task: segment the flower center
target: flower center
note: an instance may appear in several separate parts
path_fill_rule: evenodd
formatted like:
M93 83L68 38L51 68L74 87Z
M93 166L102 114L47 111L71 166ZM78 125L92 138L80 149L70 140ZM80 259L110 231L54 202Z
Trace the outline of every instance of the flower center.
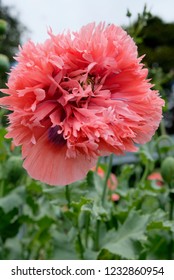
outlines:
M62 146L66 143L66 139L64 139L63 134L64 133L60 133L59 135L58 131L60 128L61 127L57 125L54 127L49 128L48 133L48 138L51 142L55 144L55 145Z

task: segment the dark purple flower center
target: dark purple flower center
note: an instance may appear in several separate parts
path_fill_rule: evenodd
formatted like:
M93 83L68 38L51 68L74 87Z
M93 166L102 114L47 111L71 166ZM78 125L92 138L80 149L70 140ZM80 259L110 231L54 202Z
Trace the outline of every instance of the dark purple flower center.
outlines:
M62 146L66 143L66 139L64 139L63 134L64 133L60 133L59 135L58 131L60 128L61 127L57 125L54 127L49 128L48 133L48 138L51 142L55 144L55 145Z

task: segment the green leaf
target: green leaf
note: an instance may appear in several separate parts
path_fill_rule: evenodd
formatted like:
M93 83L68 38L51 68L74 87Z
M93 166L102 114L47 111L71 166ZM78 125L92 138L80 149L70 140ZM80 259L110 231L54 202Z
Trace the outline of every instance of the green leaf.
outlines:
M154 160L152 156L152 154L148 145L147 143L145 146L144 144L144 146L140 148L139 153L140 158L142 163L146 165L146 164L150 162L154 162Z
M3 240L8 239L6 238L15 236L18 232L21 225L20 224L18 218L18 212L17 208L14 208L14 209L6 214L5 215L2 209L0 209L0 215L1 219L0 226L0 235L2 239Z
M18 238L16 237L12 238L8 238L5 243L4 246L5 253L6 255L6 259L17 260L17 259L21 259L23 251L22 248L22 244Z
M159 230L165 230L174 232L174 223L173 221L169 221L170 220L166 221L153 221L148 225L147 229L150 230L158 229Z
M145 244L144 245L144 252L145 256L142 258L149 259L156 259L154 260L161 259L168 259L169 255L169 245L170 235L169 231L160 229L158 228L159 229L155 229L148 232L148 238Z
M33 194L39 194L37 195L42 194L43 188L42 184L38 181L31 180L31 183L26 186L27 191L32 193Z
M140 241L145 239L145 233L146 227L149 217L149 215L141 215L137 212L133 210L132 210L126 220L125 223L118 228L118 231L114 231L112 230L106 234L106 238L107 240L104 245L103 248L107 249L108 250L112 253L120 256L127 259L134 259L138 258L139 245L137 241Z
M96 260L97 258L98 252L94 251L91 250L87 248L84 253L83 255L85 260Z
M78 259L78 257L76 254L75 250L75 246L71 240L71 243L68 237L68 234L57 232L53 232L53 245L54 245L52 254L51 259L62 260L69 260Z
M4 161L7 157L7 151L6 147L7 143L7 140L4 140L4 135L5 137L6 132L5 128L0 127L0 162ZM0 113L2 110L1 108ZM1 119L0 121L1 123Z
M144 197L141 208L142 208L143 212L148 213L150 213L154 211L159 208L159 200L155 197L148 195Z
M81 210L91 212L91 200L84 197L81 197L81 200L77 202L72 202L72 204L71 205L74 211L74 212L79 213L80 213Z
M25 172L23 168L22 167L22 160L20 156L13 156L9 157L9 158L6 163L6 168L5 173L8 180L9 181L13 183L14 184L20 179Z
M22 198L17 193L13 192L11 192L11 193L7 195L4 197L0 198L0 208L2 208L2 210L6 213L7 213L14 209L15 208L16 208L20 207L23 203L24 202Z
M97 193L100 196L102 194L103 190L103 181L101 177L96 173L91 171L89 171L87 175L87 180L88 186L94 187L93 188Z
M135 165L131 164L126 164L121 167L121 173L118 179L119 185L120 187L121 185L120 191L124 192L123 193L123 195L127 193L127 189L129 188L129 180L132 175L135 171Z
M105 208L104 208L102 204L100 203L94 203L92 211L92 215L95 219L96 220L106 219L110 217L108 217L109 214L107 210L110 210Z
M99 254L97 258L99 260L116 260L120 259L120 257L116 255L105 249L102 249Z

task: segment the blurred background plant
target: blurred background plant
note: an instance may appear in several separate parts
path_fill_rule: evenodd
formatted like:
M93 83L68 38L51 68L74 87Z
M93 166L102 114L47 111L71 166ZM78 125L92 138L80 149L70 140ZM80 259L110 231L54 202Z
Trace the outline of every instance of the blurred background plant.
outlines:
M134 39L138 46L138 50L140 56L145 54L143 61L149 69L149 78L151 78L154 84L156 89L160 92L161 96L166 100L166 106L164 109L164 121L163 122L166 129L169 134L174 133L174 58L173 54L174 42L174 23L165 23L160 17L154 16L148 11L146 5L141 15L139 13L136 21L132 23L131 20L131 13L128 9L127 15L130 19L130 23L128 27L125 28L128 32Z
M174 61L170 53L173 47L174 39L173 35L174 23L166 24L161 19L151 15L146 6L135 22L131 23L131 11L126 12L131 24L125 28L134 39L138 45L140 55L147 53L143 61L149 68L149 76L166 101L164 112L165 118L151 142L141 147L137 153L133 154L129 153L122 157L101 158L96 167L90 171L85 179L65 187L49 186L31 179L22 167L22 162L20 154L20 148L15 147L12 141L4 139L6 131L5 111L0 108L0 255L0 259L174 259L173 237L174 229L173 215L174 189L174 167L173 116L173 77ZM9 65L14 65L13 57L20 42L21 34L26 30L17 19L11 16L10 9L1 5L0 14L0 78L1 88L4 84L9 70Z
M9 66L14 64L14 56L17 51L18 51L18 47L21 42L21 39L24 32L27 32L27 28L20 22L17 16L12 15L12 13L11 8L7 6L2 4L0 0L0 52L3 56L2 62L0 59L0 88L4 87L4 84L7 78L7 73L9 70Z

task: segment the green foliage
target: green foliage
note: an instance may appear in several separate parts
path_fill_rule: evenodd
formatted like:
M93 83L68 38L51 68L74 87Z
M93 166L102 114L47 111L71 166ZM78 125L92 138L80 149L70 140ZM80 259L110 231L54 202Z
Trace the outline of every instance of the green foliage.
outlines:
M16 53L18 49L18 47L21 43L21 38L24 32L28 31L27 30L20 22L18 18L18 17L17 13L16 16L13 15L15 10L14 7L9 7L2 4L0 4L0 88L4 88L7 77L7 74L5 73L9 72L10 67L11 63L14 63L14 56ZM12 14L12 10L13 8L13 12Z
M14 7L10 7L3 5L1 5L0 8L0 17L1 21L0 23L1 25L3 19L3 31L6 31L2 34L4 34L3 40L3 44L1 44L0 48L0 52L8 56L8 57L10 61L14 61L13 58L13 57L17 50L18 46L21 42L21 37L24 32L26 32L27 29L21 24L17 15L16 13L16 16L12 15L12 8L13 10L13 15L15 10ZM5 24L4 22L5 20Z
M8 71L10 67L9 60L7 56L2 54L0 54L0 72L1 74Z
M138 47L138 55L143 58L143 62L149 69L148 75L151 81L154 86L154 89L158 90L160 95L164 98L165 102L164 115L164 119L161 123L160 129L162 134L168 133L172 134L174 130L173 119L174 108L173 106L172 87L174 76L174 71L173 73L174 65L173 51L174 43L174 22L168 23L164 22L161 18L152 15L145 6L143 11L140 15L139 13L136 22L131 22L131 11L127 10L127 15L130 22L129 26L125 27L126 31L133 37Z
M149 218L149 215L139 215L137 211L132 210L129 214L127 218L120 228L118 228L117 232L115 232L115 230L108 231L105 237L106 241L103 246L106 249L110 252L123 258L130 259L136 259L138 258L141 251L141 245L140 247L141 242L145 240L146 238L145 233L147 222Z
M139 54L140 56L146 54L144 61L145 61L151 69L155 63L166 73L170 72L170 70L174 68L173 50L174 44L174 23L166 23L160 18L156 16L152 16L152 14L148 11L145 5L143 12L139 14L137 20L131 24L126 28L129 34L133 37L135 41L138 45ZM129 10L126 15L131 19L131 13Z
M148 20L151 19L152 15L151 14L147 9L146 5L145 5L142 13L140 14L138 14L138 18L137 18L136 22L132 23L130 22L129 26L126 28L128 33L133 37L135 42L138 44L142 43L143 41L142 35L142 31L147 25ZM126 16L130 18L130 20L132 15L131 13L128 9L127 12Z
M7 31L8 25L6 21L2 19L0 19L0 36L3 36Z
M172 52L174 45L174 23L167 23L163 22L160 18L156 17L153 17L147 21L147 24L144 28L140 34L140 35L144 37L143 44L139 46L140 55L141 54L146 53L146 59L150 68L154 63L158 63L159 65L166 73L170 71L174 66L174 60L172 55L173 51Z

